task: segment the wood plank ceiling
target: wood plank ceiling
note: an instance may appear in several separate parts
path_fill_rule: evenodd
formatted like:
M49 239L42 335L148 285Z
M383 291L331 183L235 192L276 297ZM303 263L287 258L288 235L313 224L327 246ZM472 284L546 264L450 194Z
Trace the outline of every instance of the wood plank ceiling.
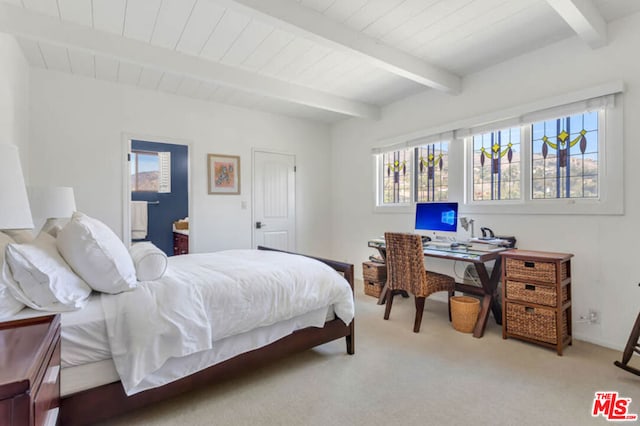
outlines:
M639 0L226 0L0 0L0 31L15 34L31 66L168 93L333 123L350 116L376 119L382 106L424 90L442 90L454 96L461 88L465 76L515 56L576 35L594 48L606 44L606 22L640 11Z

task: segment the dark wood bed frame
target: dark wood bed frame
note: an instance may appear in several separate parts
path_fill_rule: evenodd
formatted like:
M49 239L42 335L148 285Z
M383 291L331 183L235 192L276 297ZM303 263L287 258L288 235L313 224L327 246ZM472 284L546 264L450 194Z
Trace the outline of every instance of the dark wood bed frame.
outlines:
M127 397L120 381L93 388L62 397L61 404L61 425L81 425L92 424L178 395L191 390L223 380L264 365L291 354L303 351L345 336L347 354L354 354L355 349L354 320L347 327L339 318L325 323L323 328L310 327L296 331L289 335L264 347L244 353L183 378L160 387L141 392ZM310 256L306 256L325 263L342 274L349 283L353 293L354 287L354 268L351 264ZM260 246L257 248L263 250L280 251Z

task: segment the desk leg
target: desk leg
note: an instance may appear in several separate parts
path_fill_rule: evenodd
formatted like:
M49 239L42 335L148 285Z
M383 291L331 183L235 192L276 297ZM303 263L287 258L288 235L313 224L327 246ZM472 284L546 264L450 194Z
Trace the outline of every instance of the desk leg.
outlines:
M481 307L473 334L474 337L479 338L483 337L484 332L488 318L489 314L489 309L491 305L491 295L484 295L481 302Z
M490 310L492 311L497 323L501 325L502 319L501 304L497 292L497 286L501 271L501 263L499 258L495 263L491 276L489 276L483 263L474 263L477 272L483 288L484 294L481 303L481 307L473 334L474 337L479 338L483 336Z
M386 282L381 291L377 304L381 305L385 304L388 290ZM379 253L381 259L383 259L386 263L386 247L382 247L378 246L379 247L376 247Z
M502 263L499 257L495 262L490 279L490 288L493 290L492 297L491 309L497 324L502 326L502 305L501 296L497 289L499 281L501 277L501 271Z

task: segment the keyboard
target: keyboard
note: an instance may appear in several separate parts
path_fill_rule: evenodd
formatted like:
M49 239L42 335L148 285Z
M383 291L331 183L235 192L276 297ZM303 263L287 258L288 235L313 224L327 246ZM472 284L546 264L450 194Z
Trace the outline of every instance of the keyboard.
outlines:
M429 248L451 248L452 243L450 242L430 241L424 245L424 247Z

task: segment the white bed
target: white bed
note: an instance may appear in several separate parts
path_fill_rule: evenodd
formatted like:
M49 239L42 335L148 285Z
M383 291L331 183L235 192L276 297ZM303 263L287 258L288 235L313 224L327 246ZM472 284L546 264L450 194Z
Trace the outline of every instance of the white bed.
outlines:
M0 232L1 265L0 288L0 317L9 320L59 312L62 318L61 345L62 424L90 424L218 380L290 354L345 337L347 353L354 354L353 264L282 252L262 247L257 250L232 250L214 253L185 255L169 258L150 243L137 244L127 249L107 225L80 212L75 212L68 223L54 234L41 232L32 242L17 243L9 236Z
M265 346L298 330L310 327L321 327L338 315L347 326L353 318L353 297L348 283L329 266L304 257L268 251L233 250L217 253L189 255L170 258L166 274L157 281L142 282L136 290L115 295L93 293L83 308L76 311L62 313L62 363L61 392L63 396L121 380L128 395L169 383L246 352ZM42 311L23 309L15 319L43 315Z

